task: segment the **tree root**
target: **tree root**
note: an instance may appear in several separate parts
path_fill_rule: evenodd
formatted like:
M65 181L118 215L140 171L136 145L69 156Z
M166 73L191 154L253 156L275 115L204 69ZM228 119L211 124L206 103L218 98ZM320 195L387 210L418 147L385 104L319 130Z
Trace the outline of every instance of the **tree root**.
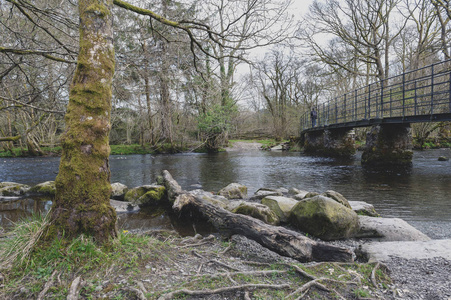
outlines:
M123 290L130 291L134 293L139 300L147 300L147 298L143 292L139 289L132 287L124 287Z
M244 284L244 285L225 287L212 290L193 290L183 289L168 293L168 294L162 296L157 300L167 300L172 299L177 296L183 294L194 296L210 295L224 293L229 292L233 292L246 290L265 289L277 289L275 290L283 289L287 289L291 286L287 284L278 284L274 285L268 284Z
M67 298L65 299L68 300L77 300L78 298L78 288L80 284L81 280L81 277L79 276L72 281Z
M37 298L37 300L41 300L45 298L45 295L51 286L53 285L54 277L57 271L55 269L51 275L50 279L48 280L44 286L43 290L40 292Z
M312 287L316 287L320 289L325 291L330 292L331 290L327 288L327 287L320 283L318 282L320 281L324 279L325 278L317 278L319 279L312 280L303 285L292 293L287 296L288 298L292 297L297 294L306 292ZM304 295L303 294L300 298L296 298L298 299L302 299Z
M373 285L373 286L377 288L376 273L376 272L380 265L380 263L378 262L373 269L371 273L371 281Z

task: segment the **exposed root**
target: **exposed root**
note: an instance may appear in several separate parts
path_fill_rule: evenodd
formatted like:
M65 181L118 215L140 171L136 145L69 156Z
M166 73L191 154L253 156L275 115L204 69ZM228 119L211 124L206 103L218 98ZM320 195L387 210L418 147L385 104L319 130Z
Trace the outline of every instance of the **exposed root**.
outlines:
M244 298L244 300L251 300L250 294L249 291L245 291Z
M48 280L44 286L43 290L40 292L37 298L37 300L41 300L44 299L47 292L52 285L53 285L54 277L57 271L55 269L51 275L50 279Z
M285 266L292 268L294 268L296 272L307 278L308 278L312 280L316 280L317 278L315 276L311 275L306 272L301 268L296 265L288 264L282 264Z
M226 264L216 260L213 259L207 262L208 263L213 263L218 265L229 269L235 271L240 271L239 269L232 267Z
M65 299L68 300L77 300L78 298L78 288L80 284L81 280L81 277L79 276L72 281L67 298Z
M325 278L317 278L319 279L312 280L303 285L292 293L287 296L287 298L289 298L294 296L297 294L306 292L312 287L316 287L320 289L325 291L330 292L330 291L327 287L320 283L318 282L320 281L324 279ZM304 295L303 294L300 298L296 298L298 299L302 299Z
M136 297L140 300L147 300L147 298L141 290L133 287L124 287L123 290L127 290L132 292L135 293Z
M198 296L218 294L229 292L234 292L246 290L265 289L273 289L277 290L290 288L290 285L286 284L279 284L275 285L267 284L244 284L246 285L233 286L220 288L212 290L193 290L183 289L169 293L160 297L158 300L167 300L172 299L177 296L183 294L194 296Z
M373 286L377 288L376 273L376 272L380 265L380 263L378 262L373 269L371 273L371 281L373 285Z
M264 270L260 271L253 271L235 272L231 272L219 273L211 274L197 275L194 277L209 278L217 278L227 276L241 276L239 275L246 276L252 275L257 276L267 276L275 274L284 274L288 273L288 271L278 270Z

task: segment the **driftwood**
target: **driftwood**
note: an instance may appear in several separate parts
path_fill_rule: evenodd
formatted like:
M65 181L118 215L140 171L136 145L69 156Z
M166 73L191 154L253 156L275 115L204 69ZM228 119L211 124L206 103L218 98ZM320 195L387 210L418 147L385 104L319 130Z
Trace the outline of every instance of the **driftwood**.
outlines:
M174 210L180 212L193 212L198 213L207 220L219 231L228 235L239 234L244 236L257 242L263 246L281 255L293 258L302 262L311 261L328 261L353 262L353 253L348 249L314 241L297 232L281 227L269 225L259 220L245 215L235 214L228 211L222 208L211 204L200 198L190 194L181 192L175 199L173 206Z

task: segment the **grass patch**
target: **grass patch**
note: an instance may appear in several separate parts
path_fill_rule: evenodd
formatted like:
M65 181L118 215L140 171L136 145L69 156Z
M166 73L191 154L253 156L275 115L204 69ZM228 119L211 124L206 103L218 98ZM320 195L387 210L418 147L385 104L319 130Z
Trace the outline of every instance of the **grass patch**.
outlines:
M110 155L122 155L141 154L152 154L156 151L147 146L142 146L138 144L132 144L130 145L110 145L111 151Z
M80 277L81 283L77 292L80 299L154 299L173 294L167 299L194 299L181 290L206 292L206 297L219 289L236 288L236 290L217 293L219 298L235 299L248 290L252 299L295 299L305 293L297 290L314 278L330 290L326 291L313 287L309 288L305 299L334 299L341 295L347 299L358 297L373 297L377 294L371 279L375 264L356 264L322 263L305 265L300 263L283 263L276 261L269 263L250 262L248 257L235 248L233 243L208 237L204 241L188 237L184 238L167 232L154 232L149 235L121 231L118 238L103 246L97 245L90 236L81 236L71 241L57 240L44 244L37 241L47 222L45 218L38 216L16 225L9 238L0 239L0 272L3 276L3 286L0 290L0 299L35 299L44 294L43 299L67 299L71 285ZM390 285L390 279L382 269L377 269L374 273L381 290Z

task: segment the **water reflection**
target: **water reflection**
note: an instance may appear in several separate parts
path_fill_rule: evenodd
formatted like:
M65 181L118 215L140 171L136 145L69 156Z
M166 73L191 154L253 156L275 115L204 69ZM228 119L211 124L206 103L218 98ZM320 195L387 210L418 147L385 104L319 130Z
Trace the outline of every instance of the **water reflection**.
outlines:
M235 152L211 154L148 155L110 156L112 182L121 182L130 187L153 183L164 168L168 170L184 189L194 189L193 184L209 191L217 191L231 182L238 182L246 185L251 195L260 187L291 187L311 191L336 190L350 200L368 202L374 205L380 214L387 217L400 217L411 222L432 222L451 225L451 161L439 162L437 157L442 156L451 157L451 149L442 149L415 152L412 167L402 169L375 169L361 168L359 153L354 160L342 161L318 157L304 156L297 153L273 152ZM15 158L0 160L0 181L13 181L32 185L55 178L58 168L59 158ZM144 212L132 214L123 226L127 228L134 227L160 226L175 227L171 220L163 219L147 220ZM14 209L29 211L37 207L45 207L45 202L39 201L35 204L32 200L27 200L22 204L17 203L4 209L0 207L2 220L10 219L17 222L18 217L13 214Z
M42 213L46 214L50 208L52 203L51 199L47 198L23 198L19 199L5 198L0 198L0 227L9 228L18 222L30 216L35 213Z

